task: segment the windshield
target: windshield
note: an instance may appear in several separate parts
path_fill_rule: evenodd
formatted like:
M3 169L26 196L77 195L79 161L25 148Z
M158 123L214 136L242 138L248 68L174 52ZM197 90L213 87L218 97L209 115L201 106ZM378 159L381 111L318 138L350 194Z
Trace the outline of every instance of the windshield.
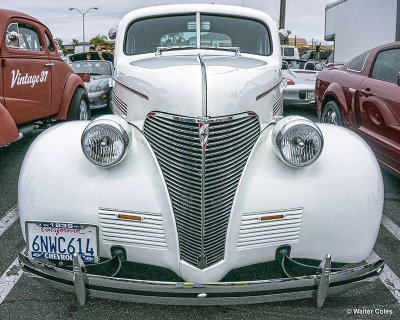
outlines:
M156 17L140 20L133 23L129 26L126 35L124 51L128 55L132 55L156 52L158 47L165 47L173 49L194 48L211 48L228 49L234 47L239 47L240 52L261 55L270 55L272 52L269 30L265 25L257 21L243 18L212 15L200 15L200 44L197 43L197 33L196 14L190 15L183 15Z
M305 64L307 61L298 60L290 59L282 59L287 62L289 70L290 69L304 69Z
M75 73L89 73L92 75L110 75L111 77L112 71L109 63L100 61L80 61L78 62L74 62L70 64L70 65L72 69Z

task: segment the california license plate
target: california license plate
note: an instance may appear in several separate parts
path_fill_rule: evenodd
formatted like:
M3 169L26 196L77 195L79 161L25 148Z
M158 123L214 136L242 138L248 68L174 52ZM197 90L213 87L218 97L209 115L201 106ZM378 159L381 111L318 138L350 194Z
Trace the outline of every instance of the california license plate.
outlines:
M98 227L94 225L69 223L45 222L26 222L26 230L28 249L29 255L34 258L38 258L60 260L67 260L72 261L75 253L79 254L84 262L98 262Z
M307 99L310 100L314 100L315 98L315 96L314 91L307 91Z

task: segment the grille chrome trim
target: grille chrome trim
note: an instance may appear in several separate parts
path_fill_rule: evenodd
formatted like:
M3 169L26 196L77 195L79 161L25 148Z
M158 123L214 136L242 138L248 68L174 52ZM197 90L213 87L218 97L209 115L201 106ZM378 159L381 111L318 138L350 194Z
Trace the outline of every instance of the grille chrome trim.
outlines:
M254 112L244 113L221 117L204 117L194 118L158 112L150 112L147 117L144 124L144 133L156 156L163 174L169 193L175 217L178 234L181 259L196 267L203 269L218 262L224 258L226 235L228 224L233 202L242 173L252 149L260 134L260 125L258 117Z

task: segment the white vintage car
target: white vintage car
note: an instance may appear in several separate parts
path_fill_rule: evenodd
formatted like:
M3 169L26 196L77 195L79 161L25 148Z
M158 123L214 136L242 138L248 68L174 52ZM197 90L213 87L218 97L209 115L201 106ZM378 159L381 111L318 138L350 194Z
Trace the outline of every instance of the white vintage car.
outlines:
M128 13L110 35L116 37L112 105L115 114L101 117L95 120L64 123L42 133L31 146L24 160L19 181L20 220L28 251L19 258L24 271L60 289L76 292L79 303L84 306L87 296L152 303L185 304L217 304L250 303L313 297L321 307L327 296L379 276L384 264L382 260L369 265L347 266L343 264L362 262L372 250L378 233L383 207L383 184L379 166L371 150L360 137L346 129L325 124L317 124L298 116L282 118L282 93L284 86L280 70L281 60L278 31L275 22L265 13L247 8L216 5L175 5L146 8ZM232 272L251 264L263 267L263 277L255 280L253 274L244 272L248 279L232 279ZM282 266L282 274L271 279L268 268ZM135 274L142 266L157 270L142 276ZM167 269L177 280L160 279Z

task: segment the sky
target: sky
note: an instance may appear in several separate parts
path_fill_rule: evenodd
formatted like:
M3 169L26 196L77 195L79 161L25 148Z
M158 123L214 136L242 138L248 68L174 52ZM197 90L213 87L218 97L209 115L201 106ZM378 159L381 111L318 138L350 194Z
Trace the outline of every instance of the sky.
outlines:
M74 38L82 42L82 15L74 10L70 12L69 7L74 7L83 12L92 7L97 7L98 10L90 10L85 16L85 40L87 41L98 34L107 35L109 28L116 25L125 14L135 9L147 6L180 3L205 3L228 4L252 7L268 13L274 20L279 21L279 14L280 0L157 0L70 0L66 1L56 0L0 0L0 8L11 9L29 14L43 22L50 30L55 38L61 38L64 44L70 44ZM324 36L325 6L334 0L287 0L286 9L286 29L299 38L304 38L310 42L312 38L325 43Z

